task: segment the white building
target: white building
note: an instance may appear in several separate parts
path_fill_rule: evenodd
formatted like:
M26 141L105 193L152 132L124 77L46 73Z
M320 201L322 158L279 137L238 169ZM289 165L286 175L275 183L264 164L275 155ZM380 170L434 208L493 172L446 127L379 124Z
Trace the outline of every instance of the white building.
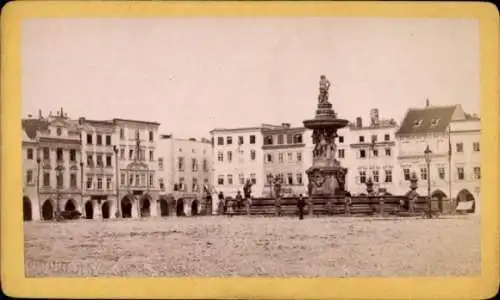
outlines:
M398 128L397 123L392 119L389 120L379 119L377 108L370 111L371 116L369 125L364 125L361 117L358 117L355 123L339 130L337 139L338 149L337 156L343 167L348 169L346 181L346 189L353 195L366 194L366 183L370 176L374 184L373 189L380 194L393 194L397 193L398 174L397 169L397 150L395 138L395 134Z

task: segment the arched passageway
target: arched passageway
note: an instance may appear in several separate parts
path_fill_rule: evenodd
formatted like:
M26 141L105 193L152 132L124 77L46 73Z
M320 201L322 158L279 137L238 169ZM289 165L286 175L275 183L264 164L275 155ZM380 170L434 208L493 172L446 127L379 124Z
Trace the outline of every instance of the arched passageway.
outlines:
M447 196L444 192L440 190L436 190L431 194L431 198L434 199L436 199L438 204L439 210L442 213L444 210L444 206L443 202L447 197Z
M460 191L457 196L457 204L461 202L468 202L472 201L472 208L467 212L471 213L474 213L475 211L475 199L472 193L467 190L468 189L464 189Z
M42 216L44 220L52 220L54 217L54 208L50 199L47 199L42 206Z
M85 218L88 219L93 219L93 206L92 201L87 201L85 204Z
M111 206L109 201L107 201L103 203L101 207L102 217L104 219L109 219L111 214Z
M23 197L23 220L26 221L31 221L32 219L32 209L31 200L27 197Z
M184 200L182 199L178 199L176 202L176 215L179 216L183 216L185 215L184 210Z
M199 213L198 207L199 201L197 200L193 200L193 201L191 205L191 215L194 216L198 215Z
M131 218L132 216L132 200L128 197L124 197L121 201L121 207L122 217L125 218Z
M160 215L163 216L169 216L169 210L168 203L167 199L161 198L160 201Z
M141 217L148 217L151 215L150 212L151 202L148 196L146 196L141 199L141 204L140 211Z
M72 199L70 199L66 201L64 208L65 211L70 212L76 210L76 207Z

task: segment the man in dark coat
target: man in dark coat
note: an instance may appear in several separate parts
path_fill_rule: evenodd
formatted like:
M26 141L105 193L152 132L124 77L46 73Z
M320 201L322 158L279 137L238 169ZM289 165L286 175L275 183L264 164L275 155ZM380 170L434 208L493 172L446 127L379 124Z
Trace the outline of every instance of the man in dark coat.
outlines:
M299 218L301 221L304 217L304 207L306 206L306 202L301 193L299 196L299 198L297 203Z
M243 202L243 198L240 191L237 191L237 194L235 198L236 203L236 207L239 209L243 208L242 207Z

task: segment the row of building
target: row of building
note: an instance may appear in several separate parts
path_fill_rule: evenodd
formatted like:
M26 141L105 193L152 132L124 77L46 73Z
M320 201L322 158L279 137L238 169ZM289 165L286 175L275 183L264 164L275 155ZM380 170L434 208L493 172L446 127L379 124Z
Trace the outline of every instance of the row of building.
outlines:
M312 132L303 127L293 127L287 123L279 125L264 124L254 127L214 129L210 131L211 139L182 139L160 133L158 122L119 119L105 120L71 119L62 109L56 114L30 116L22 121L23 130L24 214L26 219L51 219L56 210L79 210L86 218L114 218L117 213L124 217L169 215L166 196L185 199L176 208L176 214L194 214L199 210L200 200L208 194L222 193L226 196L235 196L249 179L252 183L252 196L270 196L273 178L281 178L284 195L306 194L307 176L305 172L312 164ZM433 195L460 200L480 200L480 118L465 113L460 105L446 106L432 106L427 102L424 108L409 109L400 124L393 119L388 120L379 118L378 110L372 109L368 125L360 118L338 132L336 157L347 170L346 188L354 195L366 193L366 180L371 177L377 192L398 195L405 194L409 188L409 177L414 171L420 179L418 193L427 195L427 182L429 178ZM424 151L428 145L432 152L431 168L427 170Z

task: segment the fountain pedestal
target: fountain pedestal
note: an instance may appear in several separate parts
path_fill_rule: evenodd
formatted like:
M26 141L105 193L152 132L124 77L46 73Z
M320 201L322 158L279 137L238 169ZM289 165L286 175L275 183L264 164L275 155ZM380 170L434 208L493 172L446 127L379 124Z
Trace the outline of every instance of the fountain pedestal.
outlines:
M315 146L313 152L313 164L306 172L309 182L311 196L341 196L345 195L345 181L347 169L341 166L340 162L336 158L337 151L335 141L338 129L342 128L348 125L348 121L344 119L339 119L332 108L332 104L328 102L328 89L330 85L326 77L321 76L319 101L314 119L305 120L303 123L306 128L313 130L312 138Z

